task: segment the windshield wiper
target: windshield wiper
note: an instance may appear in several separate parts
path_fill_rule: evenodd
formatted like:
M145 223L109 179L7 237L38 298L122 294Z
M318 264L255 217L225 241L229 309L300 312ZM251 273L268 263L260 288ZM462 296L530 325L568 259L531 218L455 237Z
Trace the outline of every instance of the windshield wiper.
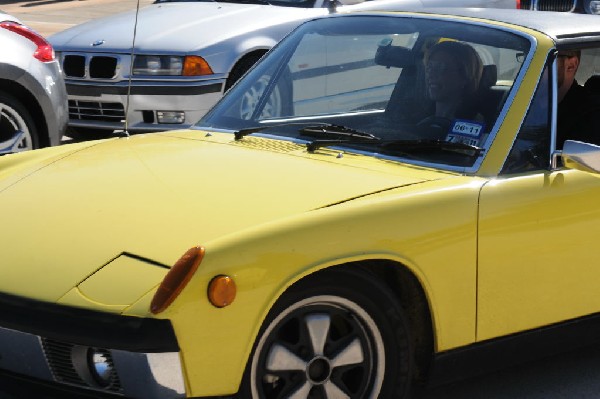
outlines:
M244 137L251 134L267 130L273 128L292 126L305 126L298 131L306 136L313 137L330 137L335 136L347 138L348 137L358 137L379 140L379 138L373 135L342 126L336 125L330 123L300 122L291 122L285 123L259 126L241 129L234 132L235 140L239 140Z
M297 125L304 126L308 125L317 128L322 125L314 125L314 122L288 122L276 124L259 126L241 129L234 132L235 140L239 140L248 135L259 132L274 128L284 127ZM330 124L326 123L321 124L325 126L330 126Z
M307 145L307 150L312 153L319 148L326 146L330 146L345 143L362 143L382 140L373 134L363 132L350 128L344 126L327 123L320 124L309 124L298 131L304 136L319 138L325 137L328 139L318 139L310 141ZM267 130L273 128L297 125L307 125L307 123L297 122L292 122L241 129L234 132L235 140L239 140L247 135Z
M473 157L479 156L484 150L483 148L472 145L459 142L452 142L443 140L422 139L418 140L396 140L384 143L380 147L387 152L395 152L408 153L421 152L442 151L458 153Z
M312 137L329 137L326 139L318 139L307 143L307 149L309 152L313 152L322 147L346 143L364 143L382 140L380 138L374 135L343 126L331 124L330 125L316 126L311 126L303 128L299 131L305 136Z

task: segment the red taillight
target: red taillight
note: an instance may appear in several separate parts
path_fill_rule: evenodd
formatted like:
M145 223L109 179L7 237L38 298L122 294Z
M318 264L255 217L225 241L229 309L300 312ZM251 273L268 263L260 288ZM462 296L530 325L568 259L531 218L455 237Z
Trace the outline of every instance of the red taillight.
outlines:
M516 9L521 9L521 0L516 0Z
M43 62L50 62L55 60L55 53L53 48L49 42L47 42L45 38L29 28L28 27L13 21L5 21L0 23L0 27L21 35L34 43L37 47L33 55L37 59Z

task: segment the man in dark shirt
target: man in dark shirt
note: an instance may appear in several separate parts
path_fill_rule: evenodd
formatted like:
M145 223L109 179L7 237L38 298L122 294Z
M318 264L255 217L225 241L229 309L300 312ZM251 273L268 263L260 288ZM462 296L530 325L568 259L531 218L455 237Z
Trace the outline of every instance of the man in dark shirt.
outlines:
M575 75L579 66L581 53L577 51L563 51L558 54L557 68L558 72L558 95L557 140L557 149L562 149L565 140L576 140L600 145L600 103L597 98L575 80Z

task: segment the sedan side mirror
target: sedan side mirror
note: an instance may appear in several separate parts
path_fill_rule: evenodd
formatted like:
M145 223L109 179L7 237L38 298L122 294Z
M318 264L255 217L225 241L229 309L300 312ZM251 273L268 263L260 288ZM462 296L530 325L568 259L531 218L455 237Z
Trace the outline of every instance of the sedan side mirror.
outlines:
M595 173L600 173L600 146L579 141L567 140L564 144L561 156L562 158L563 164L566 168Z

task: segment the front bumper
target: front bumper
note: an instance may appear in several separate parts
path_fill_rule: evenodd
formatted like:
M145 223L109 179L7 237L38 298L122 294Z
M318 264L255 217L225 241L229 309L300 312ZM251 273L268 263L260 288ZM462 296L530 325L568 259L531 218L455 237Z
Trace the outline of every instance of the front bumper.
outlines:
M95 83L71 81L66 82L69 101L69 126L74 127L113 130L120 130L125 129L125 119L127 123L127 130L134 132L147 132L186 128L197 122L223 95L224 79L214 79L206 81L198 82L193 84L172 82L133 82L129 89L127 82L120 82L115 84ZM159 113L172 112L184 115L184 120L180 123L161 123Z
M169 321L116 315L50 304L12 296L0 293L0 307L4 310L0 315L0 372L30 378L51 384L66 390L95 392L99 394L137 398L185 398L185 387L177 342ZM102 353L104 379L99 379L94 367L92 353Z

